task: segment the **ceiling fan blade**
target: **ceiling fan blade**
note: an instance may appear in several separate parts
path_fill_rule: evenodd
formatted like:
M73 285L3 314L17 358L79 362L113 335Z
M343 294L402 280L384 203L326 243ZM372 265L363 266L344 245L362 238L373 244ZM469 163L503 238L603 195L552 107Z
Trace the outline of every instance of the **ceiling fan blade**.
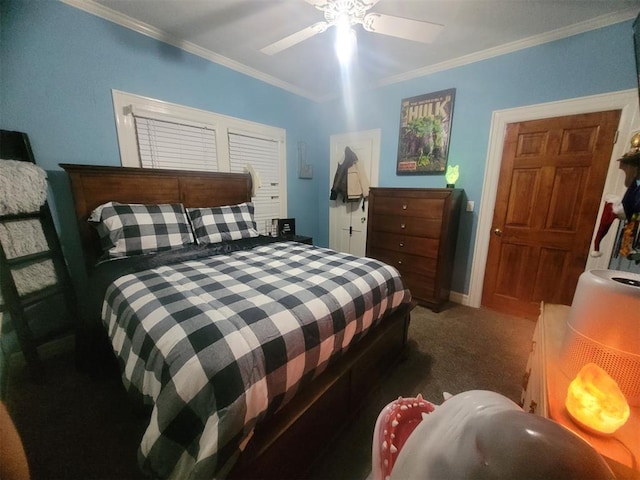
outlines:
M325 22L318 22L313 25L292 34L265 47L260 50L263 53L270 55L274 55L303 41L317 34L325 31L329 26L329 24Z
M324 10L325 5L328 9L331 4L336 4L335 0L304 0L308 3L323 11ZM374 6L380 0L359 0L359 3L368 9Z
M365 30L372 32L424 43L431 43L442 29L443 25L433 23L407 19L399 17L376 13L368 13L363 20L363 26Z
M329 2L326 0L305 0L307 3L319 9L323 9L321 7L328 4Z

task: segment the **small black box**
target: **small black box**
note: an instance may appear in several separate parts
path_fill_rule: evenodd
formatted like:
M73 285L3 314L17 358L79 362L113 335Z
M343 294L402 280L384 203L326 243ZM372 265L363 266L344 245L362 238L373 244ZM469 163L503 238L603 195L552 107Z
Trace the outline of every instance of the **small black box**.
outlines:
M295 219L291 218L285 219L278 219L278 235L280 236L291 237L295 236Z

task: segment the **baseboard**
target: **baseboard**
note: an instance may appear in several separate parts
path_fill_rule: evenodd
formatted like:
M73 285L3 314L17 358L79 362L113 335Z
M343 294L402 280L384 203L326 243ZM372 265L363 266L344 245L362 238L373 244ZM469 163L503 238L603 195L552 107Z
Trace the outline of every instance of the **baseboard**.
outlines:
M468 306L469 304L469 298L468 294L461 293L459 292L451 291L449 296L449 300L452 302Z

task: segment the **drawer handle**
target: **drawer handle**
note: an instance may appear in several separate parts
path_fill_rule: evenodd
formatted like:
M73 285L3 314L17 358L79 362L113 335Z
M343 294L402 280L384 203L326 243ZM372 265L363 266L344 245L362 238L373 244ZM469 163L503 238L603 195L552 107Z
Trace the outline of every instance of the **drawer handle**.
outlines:
M406 210L407 209L407 205L405 204L403 204L402 207L403 210Z
M404 264L403 263L402 260L398 260L397 264L400 265Z
M406 225L403 223L400 225L401 229L405 229Z
M399 247L402 247L400 248L404 247L404 243L402 242L400 242L399 245Z

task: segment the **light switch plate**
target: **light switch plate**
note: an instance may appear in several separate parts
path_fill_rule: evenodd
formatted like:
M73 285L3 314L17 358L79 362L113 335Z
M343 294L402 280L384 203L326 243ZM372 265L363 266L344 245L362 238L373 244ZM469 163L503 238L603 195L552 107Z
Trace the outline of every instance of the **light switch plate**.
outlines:
M466 211L469 212L473 212L474 210L474 201L467 201Z
M300 167L299 178L304 179L312 179L313 177L313 165L309 164L305 164Z

